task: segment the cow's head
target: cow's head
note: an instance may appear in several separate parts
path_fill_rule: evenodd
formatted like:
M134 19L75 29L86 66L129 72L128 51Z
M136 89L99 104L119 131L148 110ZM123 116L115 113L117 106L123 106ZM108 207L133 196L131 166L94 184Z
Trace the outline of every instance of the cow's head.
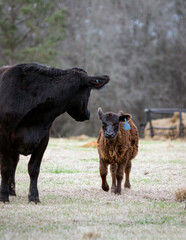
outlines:
M76 97L72 96L68 104L67 111L68 114L77 121L84 121L89 119L90 117L90 113L88 109L88 102L91 90L94 89L99 89L109 82L109 77L105 75L103 76L88 76L88 74L82 69L75 68L74 71L76 80L78 80L79 84L79 86L76 92L75 91L75 96Z
M101 108L98 108L98 114L99 118L102 122L102 127L105 138L110 139L112 139L116 137L119 130L119 125L120 122L124 122L126 118L127 123L131 118L131 115L127 113L124 114L121 110L118 114L112 112L108 112L104 113L103 112Z

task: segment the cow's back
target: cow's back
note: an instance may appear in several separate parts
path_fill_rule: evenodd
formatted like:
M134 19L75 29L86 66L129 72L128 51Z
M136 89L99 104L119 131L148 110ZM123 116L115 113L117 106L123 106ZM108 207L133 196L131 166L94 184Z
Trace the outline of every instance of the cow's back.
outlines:
M4 67L0 67L0 76L8 69L12 66L2 66Z

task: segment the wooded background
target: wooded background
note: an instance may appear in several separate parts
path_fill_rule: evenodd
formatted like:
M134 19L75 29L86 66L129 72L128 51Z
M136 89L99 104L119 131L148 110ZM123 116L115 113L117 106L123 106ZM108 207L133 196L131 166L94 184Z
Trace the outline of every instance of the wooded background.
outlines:
M116 112L122 110L133 115L133 119L138 127L145 122L144 108L157 107L171 107L186 108L186 0L180 0L74 0L0 0L0 65L9 65L26 62L37 62L65 69L77 66L86 70L89 75L105 74L110 75L111 82L101 91L92 91L89 104L89 108L91 112L91 120L79 124L65 114L56 119L51 130L52 135L57 137L84 134L97 137L101 124L97 116L97 109L100 105L103 110Z

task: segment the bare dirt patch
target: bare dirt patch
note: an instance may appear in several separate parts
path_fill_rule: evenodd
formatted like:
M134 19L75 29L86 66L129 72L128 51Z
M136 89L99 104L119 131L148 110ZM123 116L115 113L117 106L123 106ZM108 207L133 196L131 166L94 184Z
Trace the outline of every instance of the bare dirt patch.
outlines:
M110 192L104 192L101 188L101 180L99 174L99 164L97 150L91 147L87 148L81 146L96 139L81 140L73 139L51 139L47 150L43 159L39 181L40 199L42 204L28 204L27 199L29 180L27 169L28 157L21 157L16 174L17 190L17 197L10 197L10 204L0 204L0 239L15 239L19 240L26 239L79 239L119 239L184 239L186 232L186 216L185 203L177 201L175 193L180 189L185 189L186 169L186 142L176 141L167 142L159 141L140 141L139 153L133 163L131 175L131 182L132 188L129 190L123 189L121 195L117 196ZM111 185L111 178L109 173L108 181Z

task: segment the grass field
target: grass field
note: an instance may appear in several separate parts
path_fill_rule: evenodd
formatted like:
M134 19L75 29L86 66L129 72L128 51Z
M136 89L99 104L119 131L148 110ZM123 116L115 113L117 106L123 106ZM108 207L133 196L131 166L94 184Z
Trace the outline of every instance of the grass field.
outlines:
M178 188L186 188L186 142L176 141L167 142L157 141L140 141L139 153L133 163L131 175L131 182L132 188L129 190L123 189L121 195L117 196L110 192L104 192L101 188L101 180L99 174L99 164L97 150L94 148L84 148L82 145L94 139L83 141L60 139L51 139L43 159L39 180L39 187L41 204L28 204L27 196L28 192L29 180L27 169L28 157L21 157L17 170L16 176L17 190L17 197L11 197L9 204L0 203L0 239L5 240L13 239L16 240L28 239L39 240L50 240L66 239L70 240L89 239L120 240L151 239L157 240L175 239L186 240L186 210L184 210L185 204L177 202L175 198L175 193ZM111 182L111 177L109 172L108 179L109 185Z

